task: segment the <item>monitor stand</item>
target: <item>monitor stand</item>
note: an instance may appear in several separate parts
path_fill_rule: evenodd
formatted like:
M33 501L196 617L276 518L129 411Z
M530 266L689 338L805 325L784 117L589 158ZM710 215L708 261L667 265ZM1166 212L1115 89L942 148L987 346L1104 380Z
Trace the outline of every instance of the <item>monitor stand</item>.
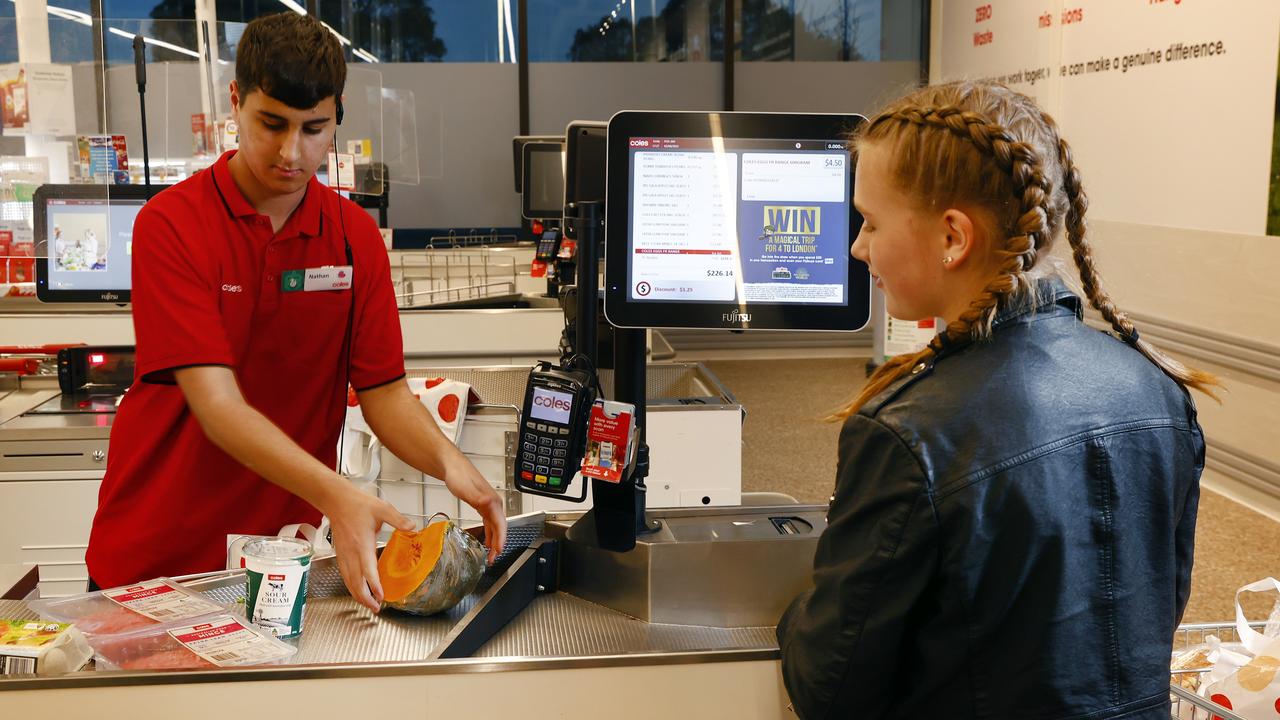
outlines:
M627 478L618 484L592 479L593 506L566 534L571 540L614 552L628 552L635 547L637 535L655 532L662 526L658 521L651 522L646 518L645 483L649 465L646 438L646 351L644 330L616 328L614 332L615 393L617 400L634 405L638 440L637 459ZM604 229L603 202L588 202L569 206L566 211L574 214L578 236L576 343L578 350L588 357L594 367L599 367L596 339L599 288L598 279L599 248Z

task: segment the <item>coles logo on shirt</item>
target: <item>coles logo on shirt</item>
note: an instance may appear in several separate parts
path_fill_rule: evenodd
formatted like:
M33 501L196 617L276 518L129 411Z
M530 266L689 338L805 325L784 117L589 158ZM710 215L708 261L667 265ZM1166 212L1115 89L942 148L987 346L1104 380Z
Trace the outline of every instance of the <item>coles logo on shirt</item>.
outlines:
M243 287L238 284L223 284L221 288L223 292L234 293L239 293L243 292Z

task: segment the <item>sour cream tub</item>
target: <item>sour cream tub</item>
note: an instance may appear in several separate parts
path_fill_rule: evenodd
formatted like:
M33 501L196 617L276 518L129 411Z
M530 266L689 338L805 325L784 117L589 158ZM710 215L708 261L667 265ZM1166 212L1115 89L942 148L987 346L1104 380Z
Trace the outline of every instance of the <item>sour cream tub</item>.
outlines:
M313 550L310 543L303 539L279 537L256 539L245 544L243 554L248 583L246 617L261 628L280 638L292 638L300 635L302 631L308 577Z

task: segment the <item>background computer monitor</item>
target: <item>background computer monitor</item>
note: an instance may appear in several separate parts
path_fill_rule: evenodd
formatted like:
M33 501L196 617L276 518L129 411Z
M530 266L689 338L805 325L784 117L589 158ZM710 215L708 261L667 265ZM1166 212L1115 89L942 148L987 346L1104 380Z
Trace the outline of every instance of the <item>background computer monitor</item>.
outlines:
M824 330L856 330L865 326L870 317L871 281L867 267L848 254L863 220L851 203L855 167L845 140L863 118L857 115L765 113L623 112L614 115L608 126L605 311L610 323L622 327Z
M523 146L530 142L563 142L563 136L539 135L520 135L513 137L512 147L513 151L514 186L516 193L522 193L524 172L523 167Z
M565 204L599 201L604 202L606 189L607 139L608 123L601 121L573 121L566 127Z
M80 184L76 185L42 185L34 194L34 231L36 250L36 286L38 299L44 302L99 302L124 303L130 300L131 282L132 233L134 220L148 197L146 186ZM149 190L152 195L161 191L164 186L154 186Z
M563 216L564 196L564 143L558 140L553 142L528 142L523 147L522 215L527 219L558 220Z

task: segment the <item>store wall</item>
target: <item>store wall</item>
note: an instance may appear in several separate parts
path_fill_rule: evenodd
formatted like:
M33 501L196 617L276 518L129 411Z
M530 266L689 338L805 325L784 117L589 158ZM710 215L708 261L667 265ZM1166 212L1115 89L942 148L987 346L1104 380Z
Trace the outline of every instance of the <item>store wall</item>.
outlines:
M1036 98L1062 125L1086 178L1094 217L1115 221L1256 234L1266 233L1276 109L1277 57L1280 46L1280 3L1270 0L1171 1L1135 0L934 0L934 60L930 80L994 78Z
M519 196L514 193L511 138L519 133L516 101L518 86L516 67L509 64L481 63L420 64L380 63L384 87L413 93L415 105L419 185L392 183L389 216L392 227L477 227L510 226L519 224Z
M708 62L651 63L606 62L576 63L543 63L530 64L530 134L561 134L571 120L607 120L619 110L718 110L722 108L723 64Z
M1276 110L1277 57L1280 50L1280 4L1270 0L1151 2L1147 0L1079 0L1044 2L1017 0L933 0L930 80L997 78L1034 97L1057 118L1076 155L1091 200L1088 216L1099 268L1117 305L1130 313L1145 338L1188 363L1218 373L1227 385L1221 404L1197 394L1196 401L1209 445L1208 463L1216 478L1210 486L1280 520L1280 448L1274 441L1280 419L1280 290L1274 276L1280 268L1280 238L1266 235ZM1213 43L1215 54L1169 61L1179 45Z
M735 64L735 109L744 111L861 113L868 114L887 101L920 84L920 63L908 61L882 62L745 62Z
M513 188L510 138L518 134L516 67L506 63L386 63L354 66L346 90L347 117L337 139L381 137L392 171L390 221L393 227L476 227L512 226L519 223L519 198ZM572 119L608 120L618 110L720 110L724 67L719 63L535 63L530 66L530 134L559 134ZM866 112L919 81L918 62L752 62L738 64L734 98L737 109L760 111ZM152 158L190 156L191 152L190 115L201 111L197 63L156 63L149 66L147 104ZM141 161L141 135L133 67L116 65L106 71L108 131L126 134L132 161ZM92 102L94 87L92 66L76 67L77 125L83 133L97 131ZM397 95L412 94L414 113L403 121L389 110L383 114L366 95L379 87ZM417 148L404 147L413 157L389 157L394 134L411 132ZM225 69L215 81L222 97L229 78Z
M517 79L514 65L493 63L386 63L375 66L360 64L351 67L345 92L347 113L337 137L340 147L349 139L373 137L381 158L392 167L390 222L393 227L473 227L512 226L519 222L519 197L513 192L510 139L519 132L516 111ZM151 158L189 158L192 154L191 115L202 111L198 63L150 63L146 96ZM106 69L107 132L126 134L131 162L142 162L142 144L134 67L120 65ZM80 133L98 132L94 106L95 85L92 64L75 66L77 127ZM220 68L215 78L217 108L225 113L232 69ZM393 111L394 102L377 102L382 90L401 99L412 95L412 111L405 118Z

